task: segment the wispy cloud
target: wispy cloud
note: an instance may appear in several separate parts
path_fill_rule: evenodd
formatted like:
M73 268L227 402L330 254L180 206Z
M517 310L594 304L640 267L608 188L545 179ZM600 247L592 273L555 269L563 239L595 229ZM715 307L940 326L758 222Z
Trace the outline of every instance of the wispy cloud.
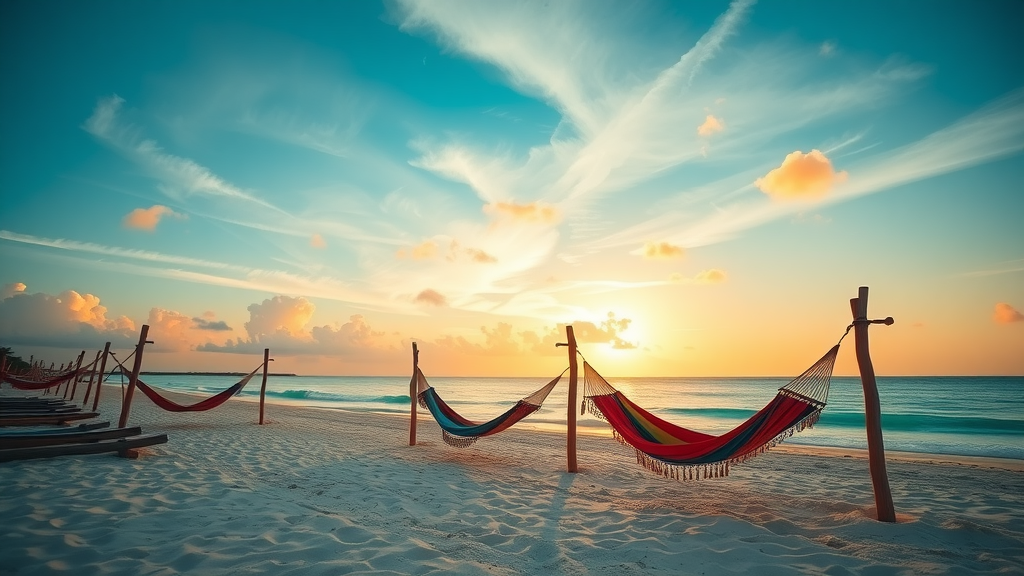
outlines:
M326 276L305 276L278 270L269 270L141 250L120 248L62 239L47 239L0 230L0 239L30 245L46 247L72 253L83 253L160 265L159 267L123 261L91 260L86 261L89 266L129 274L171 279L187 282L251 290L264 293L301 295L351 303L358 306L382 310L416 312L412 305L404 305L381 292L368 287L356 288L354 284ZM215 269L220 275L198 271L193 268Z
M144 138L140 127L120 122L120 112L125 100L116 95L99 100L91 117L85 121L83 128L144 168L162 183L161 189L175 198L191 194L203 194L247 201L283 213L279 208L229 183L195 161L170 154L164 151L155 140Z
M996 266L989 269L972 271L961 274L961 276L970 277L991 276L1019 272L1024 271L1024 259L1017 259L996 263Z
M628 69L629 47L607 29L592 25L595 14L590 3L561 2L555 10L526 2L495 9L440 2L398 4L403 29L432 31L449 49L491 63L503 71L515 88L545 100L563 115L563 124L552 133L550 143L532 147L523 158L454 142L433 145L429 138L417 141L422 154L413 164L470 186L485 203L547 201L565 214L571 235L565 258L610 245L609 237L642 245L641 229L649 239L671 229L674 235L665 238L682 247L708 244L708 238L689 243L692 234L679 231L700 222L699 214L687 209L685 222L670 218L672 224L652 231L647 224L635 223L638 234L621 235L636 211L612 219L596 217L603 207L616 206L614 197L656 198L674 190L650 181L680 173L682 164L705 161L707 134L718 134L712 157L745 157L760 163L765 161L764 144L821 118L876 104L901 86L921 78L928 70L914 64L888 60L875 70L861 70L826 81L807 79L805 71L817 56L806 50L787 50L772 45L758 46L755 52L715 62L727 40L737 34L753 3L737 0L676 62L645 77L650 70ZM759 213L747 214L747 209L728 208L743 215L735 231L715 236L720 239L785 214L787 210L757 206ZM766 170L728 190L707 186L708 193L720 202L755 191L752 182ZM729 106L730 130L717 133L724 125L719 115L707 112L710 105ZM702 72L714 64L716 75L704 83ZM547 27L558 28L558 34L547 34ZM712 213L716 221L731 220Z
M19 243L39 246L75 252L81 252L156 263L248 272L252 269L241 266L219 262L188 257L172 255L149 251L106 246L94 243L63 239L52 239L17 233L4 230L0 230L0 239Z
M886 151L881 151L845 166L849 174L845 181L834 186L830 194L818 199L822 205L833 204L980 164L1024 151L1024 89L1014 91L964 118L917 141ZM742 187L737 195L736 178L727 178L715 184L709 196L738 196L740 198L699 217L694 217L692 211L671 211L590 243L593 249L604 249L635 244L656 234L675 244L691 248L717 243L734 238L744 231L796 213L807 208L803 203L782 203L752 196L753 186ZM684 199L686 195L678 195L676 201Z

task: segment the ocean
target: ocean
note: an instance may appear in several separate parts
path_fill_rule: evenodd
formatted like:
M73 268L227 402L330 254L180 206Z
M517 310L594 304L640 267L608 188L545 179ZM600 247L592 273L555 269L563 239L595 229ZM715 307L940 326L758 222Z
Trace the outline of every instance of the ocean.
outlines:
M926 453L1024 459L1024 377L878 377L885 446L887 450ZM788 378L608 378L610 383L653 414L684 427L715 434L727 431L767 404ZM409 414L408 377L357 377L271 376L268 381L266 401L327 409L376 412L398 416ZM430 383L447 403L467 418L484 421L499 414L548 382L542 378L435 378L427 375ZM788 439L786 443L848 448L866 448L862 387L858 377L833 377L827 406L817 425ZM238 377L193 375L144 375L142 379L149 385L175 391L211 395L236 383ZM568 378L566 374L541 409L517 426L534 429L565 430ZM590 414L578 416L580 433L602 433L608 426ZM240 394L245 400L259 399L260 378L258 374ZM420 408L420 418L430 421L430 413ZM107 382L116 383L120 378L114 375Z

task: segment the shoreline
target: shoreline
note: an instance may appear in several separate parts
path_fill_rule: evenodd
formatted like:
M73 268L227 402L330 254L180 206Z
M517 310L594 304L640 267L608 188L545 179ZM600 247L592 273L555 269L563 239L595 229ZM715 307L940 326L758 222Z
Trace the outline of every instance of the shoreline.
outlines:
M579 436L579 474L566 473L565 435L513 428L463 449L449 448L429 415L420 413L417 446L408 446L408 420L390 415L267 404L265 426L257 426L258 402L231 400L209 413L166 413L136 394L128 424L169 435L169 443L145 449L137 461L102 455L0 463L0 513L6 520L0 562L14 576L44 572L123 574L460 574L862 574L1024 574L1024 472L961 459L895 454L886 459L899 523L875 522L867 461L856 452L784 444L732 469L728 478L681 482L662 478L636 465L632 452L608 437ZM119 386L107 384L101 402L102 419L116 422L120 406ZM169 392L173 399L192 403L194 396Z
M891 450L887 449L885 453L886 461L951 464L965 466L984 467L1024 473L1024 459L1004 457L965 455ZM784 441L770 450L774 452L814 455L824 457L849 457L867 460L868 454L866 449L803 444ZM402 413L367 410L354 410L350 408L309 404L301 404L302 400L284 401L276 398L266 400L266 405L357 414L369 413L389 418L398 418L408 422L409 412ZM557 425L531 423L529 418L522 421L521 429L540 434L551 434L565 438L565 430ZM577 436L594 436L613 440L610 429L605 423L600 426L582 426L577 429ZM204 398L201 393L160 390L188 398ZM259 398L238 396L233 401L259 404ZM420 408L420 419L431 417ZM809 433L813 435L813 428Z

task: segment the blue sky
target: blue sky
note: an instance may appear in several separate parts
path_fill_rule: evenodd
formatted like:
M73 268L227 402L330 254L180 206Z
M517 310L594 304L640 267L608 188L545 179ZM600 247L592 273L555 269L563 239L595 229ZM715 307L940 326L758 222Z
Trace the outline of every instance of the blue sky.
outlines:
M269 345L297 372L401 374L410 340L416 339L446 372L472 374L545 373L559 362L550 346L564 323L573 323L620 374L788 374L843 330L857 285L871 285L874 309L898 319L876 346L893 373L1024 373L1024 194L1024 43L1014 25L1024 20L1024 7L1015 2L736 2L329 3L55 2L4 4L0 28L3 114L0 120L0 259L0 341L25 353L60 356L113 339L124 346L143 322L154 326L153 368L234 366Z

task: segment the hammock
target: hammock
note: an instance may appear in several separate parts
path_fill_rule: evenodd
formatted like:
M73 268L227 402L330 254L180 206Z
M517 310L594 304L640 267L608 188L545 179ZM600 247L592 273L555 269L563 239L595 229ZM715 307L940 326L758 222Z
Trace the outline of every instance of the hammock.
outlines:
M728 476L730 464L742 462L768 450L796 432L813 426L826 404L832 370L839 348L838 343L808 370L780 389L771 402L733 430L718 436L692 431L658 418L634 403L614 388L588 364L584 362L585 383L584 406L587 411L609 423L617 441L636 450L637 463L652 471L667 477L684 480Z
M136 378L136 387L159 407L168 412L195 412L211 410L219 406L235 395L239 394L256 373L263 368L263 363L232 386L212 396L191 405L185 405L179 404L163 396L154 388L146 384L140 379ZM115 363L121 364L115 357Z
M493 419L482 423L474 422L460 415L441 399L420 370L416 368L416 377L418 384L418 401L420 406L428 409L441 428L443 441L448 445L459 448L468 447L481 437L496 434L512 426L541 407L543 402L561 378L561 374L540 389L519 401L510 409Z
M61 384L75 377L80 373L88 369L88 367L80 369L72 370L55 376L46 380L41 381L22 379L8 374L4 375L3 380L9 383L15 388L21 390L44 390Z

